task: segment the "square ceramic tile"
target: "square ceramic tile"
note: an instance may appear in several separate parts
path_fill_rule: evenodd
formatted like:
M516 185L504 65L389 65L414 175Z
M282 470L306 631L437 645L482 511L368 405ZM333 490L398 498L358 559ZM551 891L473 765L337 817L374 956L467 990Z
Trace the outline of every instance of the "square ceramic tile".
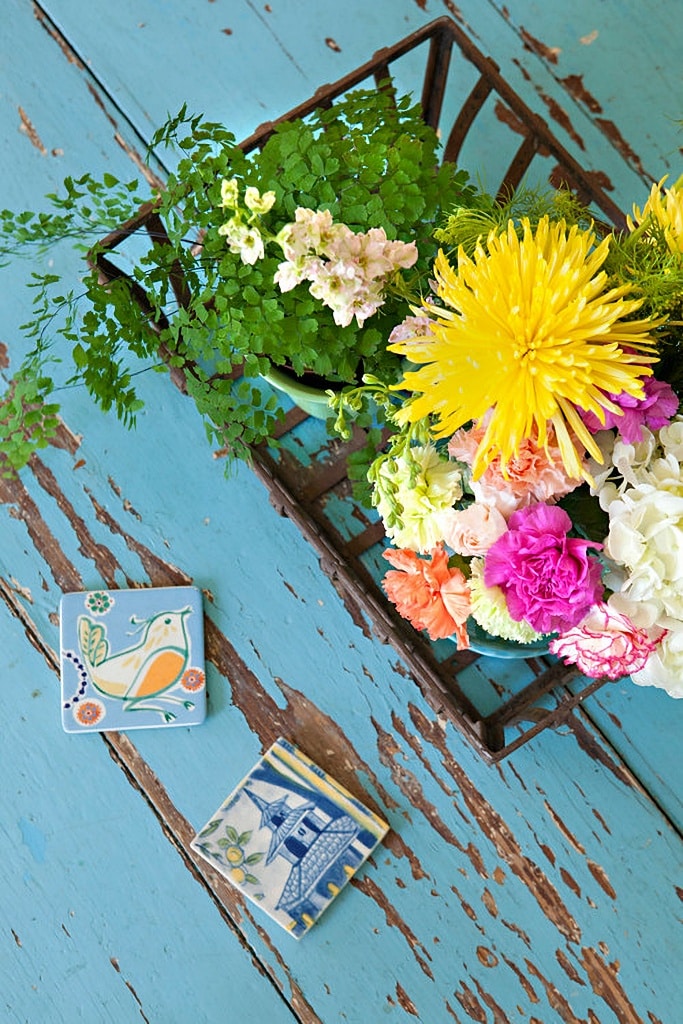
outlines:
M196 725L205 720L206 702L202 594L196 587L169 587L126 590L102 590L64 594L60 606L62 724L66 732L85 732Z
M297 939L306 933L384 837L389 826L286 740L279 738L193 839L191 846L262 909Z

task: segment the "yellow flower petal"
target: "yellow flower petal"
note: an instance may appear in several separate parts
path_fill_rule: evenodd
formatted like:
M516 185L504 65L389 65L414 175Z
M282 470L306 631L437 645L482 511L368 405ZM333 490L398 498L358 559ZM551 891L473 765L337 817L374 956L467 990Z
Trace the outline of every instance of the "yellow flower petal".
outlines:
M667 175L657 183L652 185L649 197L642 211L634 204L633 211L633 219L627 218L629 228L634 231L637 225L645 225L650 217L663 231L665 240L670 252L674 254L683 253L683 188L679 188L677 184L668 189L663 188Z
M463 425L488 416L485 435L475 462L475 479L498 454L504 466L518 451L520 443L537 428L540 445L546 444L548 422L554 425L566 470L574 477L586 476L576 441L596 458L601 456L576 409L584 409L604 418L603 409L613 408L606 392L643 397L643 377L652 373L650 364L656 360L651 321L624 320L638 310L642 301L628 297L625 286L606 290L607 275L600 269L607 255L608 239L595 246L595 233L542 218L534 234L528 220L523 221L523 234L520 239L511 220L503 233L491 233L484 248L480 243L471 259L461 249L456 272L442 251L436 258L434 270L438 294L446 308L431 306L432 335L398 342L389 347L421 368L407 372L398 387L414 393L397 418L404 423L432 417L434 437L448 437Z

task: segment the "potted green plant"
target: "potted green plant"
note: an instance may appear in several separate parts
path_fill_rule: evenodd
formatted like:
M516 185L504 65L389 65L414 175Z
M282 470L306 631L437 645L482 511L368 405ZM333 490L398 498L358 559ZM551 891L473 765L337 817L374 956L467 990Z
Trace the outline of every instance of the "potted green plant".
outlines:
M96 403L132 426L141 405L135 375L143 366L164 366L178 375L204 417L210 440L237 457L249 457L250 445L271 441L281 412L277 394L264 381L272 371L292 374L306 385L351 386L370 373L390 382L400 378L400 359L386 349L389 333L410 311L410 297L422 293L437 249L433 229L456 203L462 205L469 190L466 173L439 161L438 135L424 123L419 106L385 88L355 90L308 117L281 122L260 148L245 153L227 127L179 112L153 136L150 152L169 149L180 155L163 188L88 174L64 182L64 195L49 195L50 212L0 213L2 256L32 255L67 240L89 257L79 295L68 291L58 272L33 276L34 308L26 330L35 345L11 380L0 410L0 448L11 467L20 468L34 447L46 444L56 429L58 410L53 394L60 384L82 384Z

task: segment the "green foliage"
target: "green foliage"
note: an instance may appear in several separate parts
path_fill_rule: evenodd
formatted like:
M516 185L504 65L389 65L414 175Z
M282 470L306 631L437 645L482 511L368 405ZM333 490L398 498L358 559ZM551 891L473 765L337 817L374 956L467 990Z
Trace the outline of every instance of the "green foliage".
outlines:
M635 315L639 318L661 318L665 321L655 330L659 359L655 372L658 378L667 381L678 395L683 394L683 252L671 250L662 228L652 219L648 219L632 232L615 233L611 241L605 268L614 286L626 284L633 295L641 300L642 305Z
M512 220L517 230L521 234L521 221L526 218L534 229L543 217L547 216L554 221L564 220L567 225L577 224L587 228L591 222L590 213L571 192L565 190L545 189L522 186L510 196L502 199L471 189L463 196L463 200L450 210L446 219L434 232L435 239L448 250L457 250L461 245L468 256L472 254L478 242L484 242L491 231L500 232Z
M249 458L249 445L270 440L278 417L277 403L260 390L257 377L271 365L291 367L295 373L312 372L341 386L356 384L367 371L390 381L399 379L399 360L385 350L389 332L410 312L406 289L419 296L435 255L434 225L471 193L466 174L449 165L440 165L437 133L423 123L419 106L384 89L357 90L302 120L281 123L261 149L244 154L227 128L181 110L155 133L150 149L172 148L179 160L158 194L140 181L123 182L106 173L99 181L88 175L65 179L63 193L49 195L50 212L0 212L0 262L45 255L64 243L89 256L81 294L66 292L57 272L33 277L33 314L23 330L34 346L15 376L15 393L8 392L2 443L12 465L24 462L28 444L45 442L57 411L53 404L19 439L15 419L19 392L41 408L43 396L61 386L84 385L94 401L132 427L141 405L135 378L143 369L164 366L180 373L206 422L208 436L236 456ZM276 193L274 207L260 217L259 228L272 240L301 206L325 210L357 232L382 227L389 238L416 242L421 259L392 291L382 309L363 325L337 326L331 310L310 295L306 281L283 293L273 279L283 253L273 244L256 264L247 266L219 232L229 215L221 205L221 182L235 178L242 194L247 185ZM142 231L103 245L103 236L138 214L142 202L152 202L164 231ZM110 283L104 284L94 264L99 257L107 259ZM58 382L58 362L71 364ZM184 292L174 286L183 279Z
M584 484L562 498L557 502L570 516L575 530L583 537L602 544L609 531L609 516L600 506L598 500L591 496L589 486Z
M43 375L37 365L11 380L0 403L0 452L3 475L11 475L25 466L34 450L46 447L56 434L59 424L57 404L47 401L52 388L50 379Z

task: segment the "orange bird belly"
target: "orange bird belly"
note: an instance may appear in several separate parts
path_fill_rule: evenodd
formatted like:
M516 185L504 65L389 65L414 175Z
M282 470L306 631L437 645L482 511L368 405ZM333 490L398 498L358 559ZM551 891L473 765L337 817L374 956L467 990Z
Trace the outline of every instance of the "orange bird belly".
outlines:
M178 678L183 668L185 661L184 655L174 651L163 651L156 655L142 673L133 693L129 693L128 696L142 697L157 694L172 685Z

